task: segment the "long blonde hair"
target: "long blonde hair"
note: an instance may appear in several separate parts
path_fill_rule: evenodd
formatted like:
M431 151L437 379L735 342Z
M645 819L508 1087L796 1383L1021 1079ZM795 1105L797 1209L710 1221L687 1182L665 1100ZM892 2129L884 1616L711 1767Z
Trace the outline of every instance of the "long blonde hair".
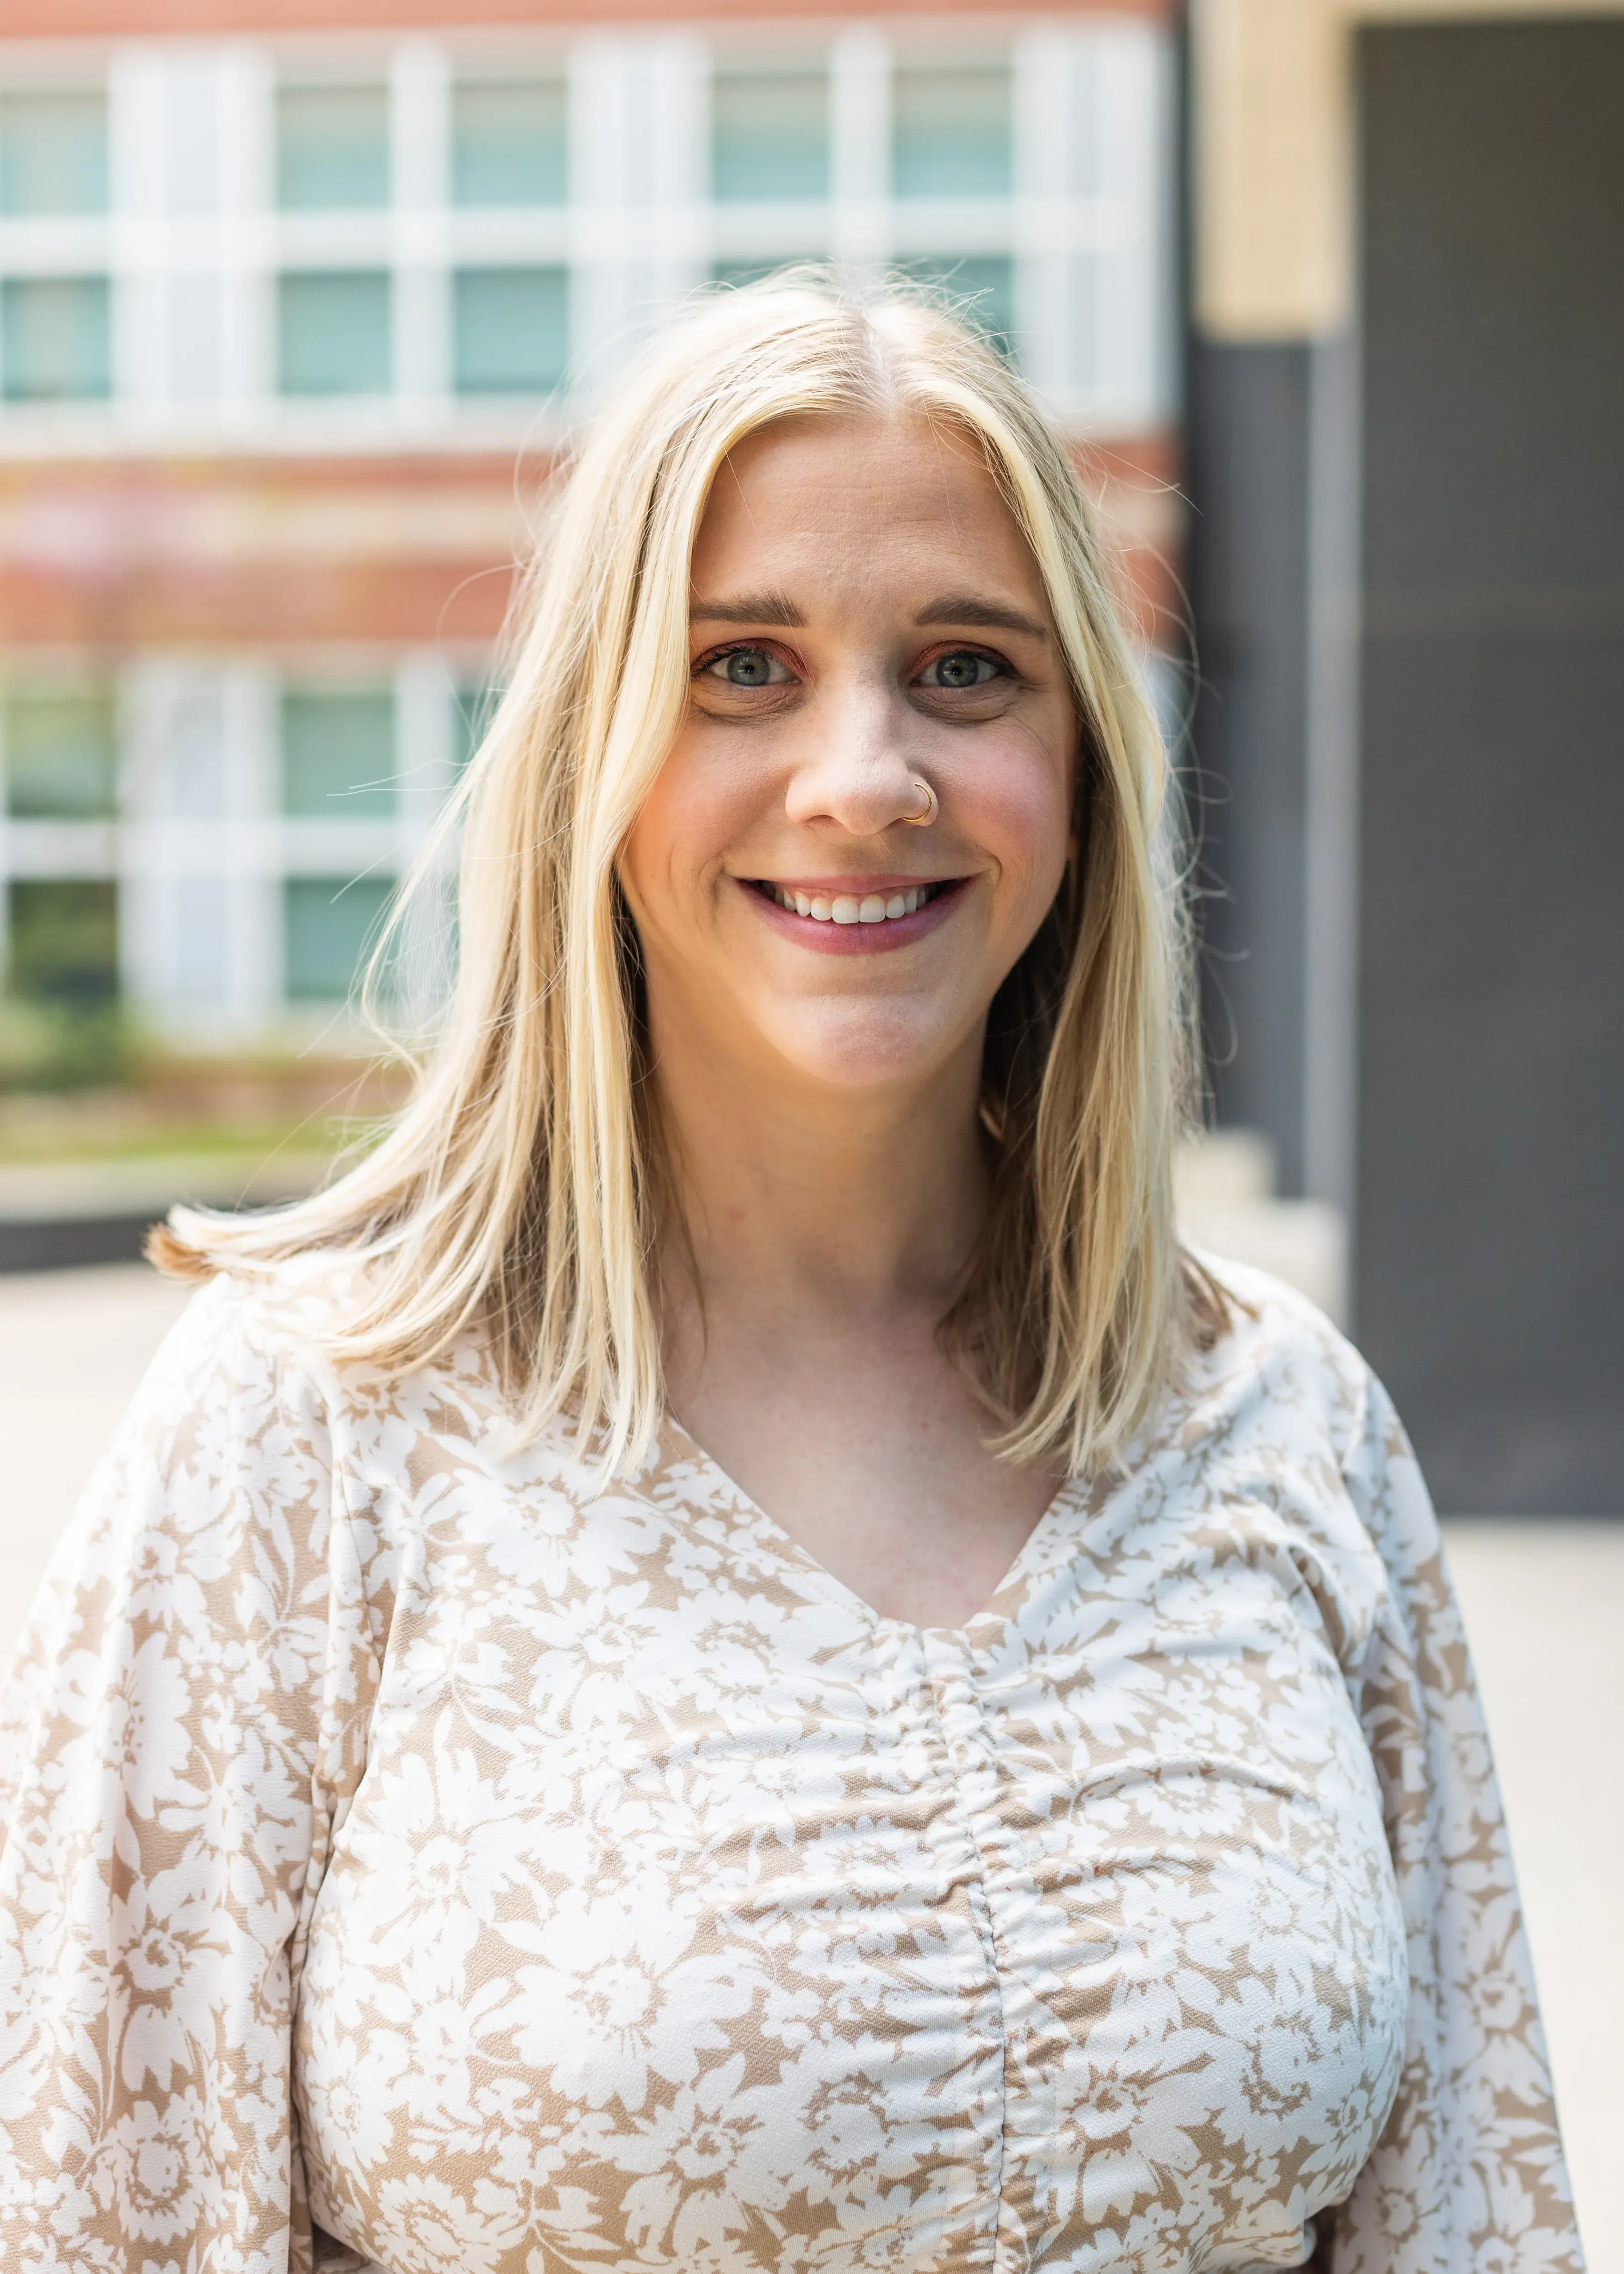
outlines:
M647 1454L663 1412L655 1253L668 1206L643 1049L635 936L615 872L627 832L671 744L688 695L688 594L692 549L717 470L745 437L784 418L863 410L946 423L977 445L1036 558L1082 721L1075 855L1055 906L989 1013L982 1110L994 1163L991 1219L942 1333L997 1425L991 1442L1011 1457L1086 1472L1118 1452L1166 1384L1192 1319L1219 1299L1181 1258L1174 1229L1170 1166L1190 1067L1184 930L1167 847L1169 768L1115 609L1087 505L1064 443L1022 381L966 321L906 290L856 300L825 277L806 275L712 297L664 334L600 419L558 487L550 523L519 599L507 689L445 825L461 832L458 971L442 1033L402 1113L372 1149L321 1193L258 1217L179 1209L154 1239L154 1258L170 1271L262 1270L309 1250L335 1251L356 1265L325 1344L330 1354L402 1370L433 1360L470 1329L488 1336L525 1435L566 1418L606 1471ZM416 883L440 890L432 847Z

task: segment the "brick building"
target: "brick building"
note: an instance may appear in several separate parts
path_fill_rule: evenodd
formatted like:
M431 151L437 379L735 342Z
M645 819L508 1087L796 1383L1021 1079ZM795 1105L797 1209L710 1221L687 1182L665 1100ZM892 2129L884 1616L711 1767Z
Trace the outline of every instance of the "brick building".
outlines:
M17 997L121 997L155 1031L186 1043L290 1040L332 1025L368 932L468 749L531 498L554 448L646 328L697 289L802 256L943 278L1010 347L1073 433L1121 540L1148 643L1165 636L1176 523L1175 50L1162 9L791 14L760 5L692 20L659 1L588 10L492 0L458 12L413 0L12 0L0 39L0 724L5 794L0 853L9 989Z
M1618 1202L1624 928L1615 847L1624 830L1624 300L1611 288L1624 201L1624 0L1124 0L1067 8L898 4L879 13L658 0L10 0L0 32L0 873L7 992L19 999L121 1000L177 1042L234 1044L335 1035L362 944L470 744L534 494L557 444L645 329L700 287L805 255L940 276L970 298L1065 421L1116 534L1149 661L1181 653L1185 553L1201 684L1193 743L1203 827L1212 1085L1220 1118L1267 1136L1285 1188L1334 1205L1350 1229L1350 1318L1410 1419L1446 1507L1616 1510L1624 1446L1624 1210ZM1188 91L1189 258L1179 251L1180 87Z

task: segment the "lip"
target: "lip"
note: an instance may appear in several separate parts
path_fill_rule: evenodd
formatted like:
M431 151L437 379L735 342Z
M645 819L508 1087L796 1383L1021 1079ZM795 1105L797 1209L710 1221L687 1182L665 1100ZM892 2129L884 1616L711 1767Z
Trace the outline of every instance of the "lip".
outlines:
M948 920L961 900L966 878L946 879L868 875L832 878L773 877L772 881L785 888L804 892L862 893L914 889L924 884L939 883L945 888L912 915L870 924L821 922L793 914L742 878L733 879L740 892L762 919L791 943L816 953L842 955L884 953L912 945Z
M785 889L826 896L850 895L861 899L872 893L885 896L922 887L960 881L957 878L887 872L854 872L848 874L822 874L815 876L781 875L775 873L766 879L740 879L745 883L769 881Z

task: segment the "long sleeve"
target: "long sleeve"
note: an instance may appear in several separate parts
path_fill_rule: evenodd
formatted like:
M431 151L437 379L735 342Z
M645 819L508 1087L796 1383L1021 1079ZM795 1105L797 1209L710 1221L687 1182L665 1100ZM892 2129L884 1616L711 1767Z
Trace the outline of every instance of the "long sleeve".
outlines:
M161 1352L48 1574L0 1713L0 2263L18 2274L299 2274L312 2265L312 2233L289 2112L290 2023L302 1935L332 1828L358 1774L374 1655L355 1534L335 1502L326 1404L314 1384L279 1356L252 1290L217 1281L195 1299Z
M1387 1600L1357 1682L1363 1722L1379 1778L1403 1912L1411 1988L1406 2056L1393 2110L1349 2201L1334 2217L1327 2256L1334 2274L1580 2274L1583 2266L1510 1855L1481 1710L1432 1510L1413 1453L1381 1386L1371 1382L1344 1468L1345 1485L1386 1568Z

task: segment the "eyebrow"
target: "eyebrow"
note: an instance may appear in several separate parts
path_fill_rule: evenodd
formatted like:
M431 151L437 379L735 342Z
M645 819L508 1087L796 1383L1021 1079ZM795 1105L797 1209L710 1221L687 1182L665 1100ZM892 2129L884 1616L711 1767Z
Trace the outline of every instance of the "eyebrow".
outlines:
M974 594L948 594L931 602L914 617L915 625L920 628L950 625L1004 629L1046 640L1047 627L1022 612ZM806 619L783 594L766 592L708 599L696 598L690 609L690 621L803 629Z
M690 608L690 621L801 628L805 620L798 609L782 594L768 592L707 599L695 598Z
M1003 629L1048 639L1047 627L1022 612L974 594L948 594L931 602L914 617L915 625L921 628L950 625L959 625Z

